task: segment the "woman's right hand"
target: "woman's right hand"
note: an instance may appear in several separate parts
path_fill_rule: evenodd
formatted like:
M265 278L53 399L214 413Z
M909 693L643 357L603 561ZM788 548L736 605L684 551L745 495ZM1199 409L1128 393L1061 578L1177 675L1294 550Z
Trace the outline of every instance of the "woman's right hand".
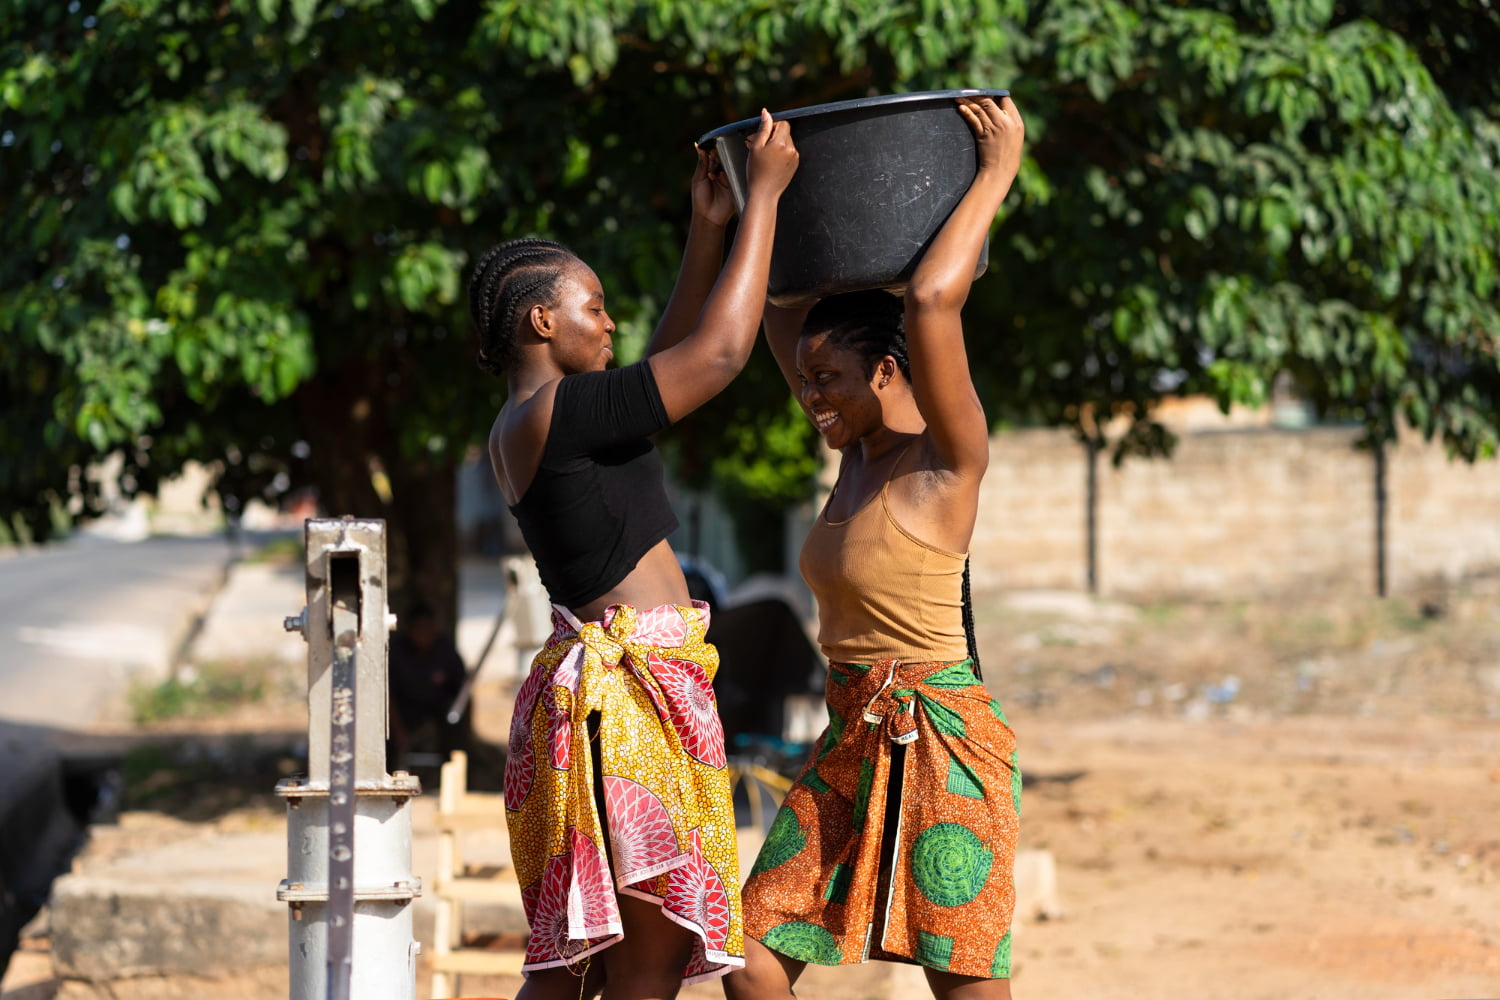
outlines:
M708 401L736 377L749 357L755 341L767 288L780 197L797 169L798 154L786 123L773 121L769 113L763 110L758 131L747 140L746 197L730 251L700 308L693 309L691 330L668 347L651 354L649 360L666 415L673 423ZM713 264L718 264L718 253L712 254Z
M1002 96L998 102L992 97L975 98L961 97L957 99L959 113L968 124L975 137L979 173L995 173L1008 185L1015 177L1019 168L1024 140L1024 125L1018 110L1008 96Z
M757 132L746 140L748 150L747 173L748 196L753 197L759 192L776 198L786 189L797 168L799 156L791 137L790 125L786 121L774 122L768 110L762 109L760 126Z

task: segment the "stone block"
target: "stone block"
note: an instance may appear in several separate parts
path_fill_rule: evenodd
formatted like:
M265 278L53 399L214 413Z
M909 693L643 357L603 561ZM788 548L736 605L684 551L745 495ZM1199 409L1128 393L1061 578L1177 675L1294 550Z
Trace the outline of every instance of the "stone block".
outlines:
M273 882L261 887L259 900L240 894L183 894L164 882L136 883L69 875L55 883L52 900L53 959L59 977L98 983L143 977L183 975L205 977L238 975L267 966L280 967L284 984L288 942L286 906L275 899Z
M221 1000L286 1000L289 986L286 969L263 967L242 974L225 977L187 976L150 976L100 983L83 980L64 980L52 1000Z
M108 860L83 859L77 871L55 882L50 903L54 956L58 974L65 978L100 981L158 975L216 976L234 974L269 965L286 969L288 944L287 906L275 898L276 886L285 872L286 845L284 831L196 837Z
M1014 882L1016 894L1015 922L1019 924L1027 920L1048 920L1061 918L1064 912L1060 900L1056 864L1053 854L1048 850L1025 849L1017 851L1014 866Z

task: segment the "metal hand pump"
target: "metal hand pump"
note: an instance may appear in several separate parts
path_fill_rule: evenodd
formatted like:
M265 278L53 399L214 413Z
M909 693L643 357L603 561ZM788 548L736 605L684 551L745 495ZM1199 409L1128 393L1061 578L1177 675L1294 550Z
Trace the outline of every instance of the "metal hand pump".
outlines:
M387 612L384 521L345 519L311 519L305 524L307 603L300 615L285 619L286 629L301 632L308 645L308 775L282 780L276 788L288 805L288 876L278 888L278 898L289 904L290 1000L415 1000L415 965L419 947L413 939L412 901L420 894L420 882L411 874L411 798L420 793L419 781L404 772L385 773L388 631L395 619Z

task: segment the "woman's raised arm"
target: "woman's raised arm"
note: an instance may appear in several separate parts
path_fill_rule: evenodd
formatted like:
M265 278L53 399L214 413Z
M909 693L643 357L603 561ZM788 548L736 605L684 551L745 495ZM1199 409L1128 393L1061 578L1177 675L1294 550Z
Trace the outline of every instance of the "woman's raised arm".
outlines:
M800 395L801 381L797 371L796 360L797 343L810 308L789 308L777 306L767 300L764 307L763 323L767 343L777 364L794 396Z
M692 213L688 235L676 283L645 351L645 356L649 357L680 343L692 330L722 266L725 229L734 209L733 199L716 153L697 148L697 165L690 184Z
M975 135L978 168L972 184L921 259L904 294L905 330L911 364L913 394L942 464L953 471L982 474L988 462L988 425L970 374L960 313L969 293L978 256L996 214L1019 168L1024 132L1022 119L1009 97L987 98L958 98L959 111Z
M768 111L763 110L760 128L748 141L747 195L734 244L726 262L689 331L678 342L648 357L668 417L675 422L716 395L741 371L754 344L764 303L779 199L797 169L798 155L787 122L773 122Z

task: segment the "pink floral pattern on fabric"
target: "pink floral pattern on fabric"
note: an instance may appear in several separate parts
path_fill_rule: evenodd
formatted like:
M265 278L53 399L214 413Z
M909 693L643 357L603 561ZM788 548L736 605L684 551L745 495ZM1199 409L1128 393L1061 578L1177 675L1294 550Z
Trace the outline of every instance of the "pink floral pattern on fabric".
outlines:
M624 778L606 775L604 783L614 862L620 881L627 884L638 883L687 860L687 856L679 849L677 835L671 817L661 799L643 785Z
M575 829L570 831L572 868L572 882L568 889L567 898L569 935L573 939L588 939L620 932L622 928L614 886L604 851L585 835Z
M573 964L623 938L618 913L619 891L659 903L668 918L694 932L694 947L683 970L685 984L716 977L744 963L733 811L720 723L711 685L719 657L704 639L710 618L706 604L690 608L671 606L641 611L626 605L613 605L599 621L581 622L564 609L555 609L553 636L537 657L517 699L506 772L507 816L513 859L532 931L523 972ZM613 858L602 851L607 829ZM595 799L596 771L604 801Z
M697 830L691 834L691 855L689 863L669 873L664 909L683 923L704 929L703 947L708 957L723 956L732 916L727 892L719 874L703 856Z
M649 668L666 695L667 718L673 725L685 750L696 759L716 768L726 766L723 728L712 687L697 663L653 655L648 660Z
M571 765L571 754L573 723L572 718L565 706L559 705L560 698L556 687L549 687L543 700L549 718L548 735L549 760L552 767L558 770L568 770Z
M687 636L688 630L686 621L677 607L668 605L648 610L639 613L636 628L637 634L650 636L654 645L668 647L681 645Z
M569 931L568 899L571 882L569 877L570 863L566 855L549 858L540 880L522 890L523 905L531 930L526 953L526 963L544 967L559 964L580 956L589 950L590 942L572 938Z
M508 809L519 809L523 803L533 784L535 772L535 759L530 739L512 742L510 753L507 759L504 774L504 800Z
M539 696L544 689L545 676L534 673L526 678L518 692L510 728L508 755L504 778L504 798L508 809L519 809L530 790L534 778L535 756L532 750L530 720Z

